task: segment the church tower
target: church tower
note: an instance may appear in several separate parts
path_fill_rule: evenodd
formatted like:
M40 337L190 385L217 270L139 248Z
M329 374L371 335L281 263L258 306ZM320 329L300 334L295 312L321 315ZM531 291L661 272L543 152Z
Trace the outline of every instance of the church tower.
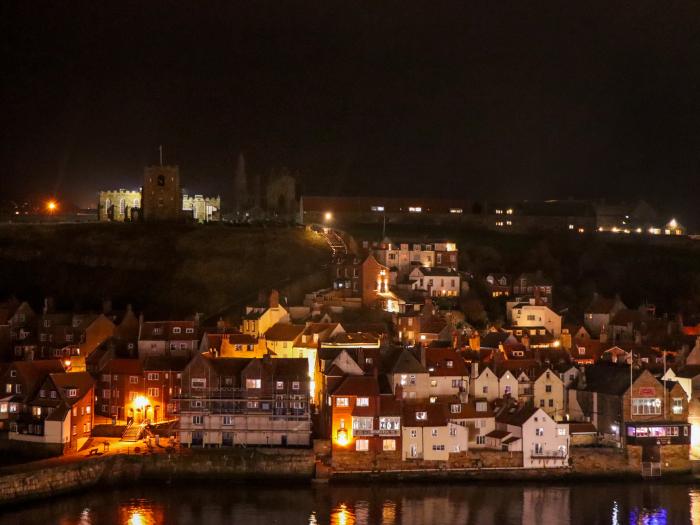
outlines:
M182 194L178 166L166 166L161 165L146 167L144 171L144 179L141 202L143 211L143 219L148 222L175 221L182 220Z

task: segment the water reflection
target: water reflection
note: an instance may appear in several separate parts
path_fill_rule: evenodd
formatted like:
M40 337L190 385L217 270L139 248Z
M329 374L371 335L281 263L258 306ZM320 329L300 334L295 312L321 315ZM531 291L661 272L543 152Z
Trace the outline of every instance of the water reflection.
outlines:
M251 525L285 524L322 525L419 525L426 524L521 525L535 523L539 525L604 523L621 525L690 523L700 525L700 491L691 485L658 485L639 483L598 483L588 485L515 485L486 483L422 485L417 484L302 486L295 488L274 488L259 486L222 485L150 487L88 493L7 510L0 518L0 525L172 525L220 525L232 523Z
M164 523L164 514L162 506L152 501L141 499L136 500L131 500L125 504L121 505L119 509L119 523L125 525L159 525Z

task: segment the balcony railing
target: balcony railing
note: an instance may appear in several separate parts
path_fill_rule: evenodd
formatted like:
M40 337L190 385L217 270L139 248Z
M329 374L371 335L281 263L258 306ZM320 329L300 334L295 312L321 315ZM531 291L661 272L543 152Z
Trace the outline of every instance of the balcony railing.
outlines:
M374 434L374 429L353 429L352 431L353 435L358 437L371 436Z
M531 452L531 457L536 458L567 458L567 452L562 450L543 450L539 451L535 450Z

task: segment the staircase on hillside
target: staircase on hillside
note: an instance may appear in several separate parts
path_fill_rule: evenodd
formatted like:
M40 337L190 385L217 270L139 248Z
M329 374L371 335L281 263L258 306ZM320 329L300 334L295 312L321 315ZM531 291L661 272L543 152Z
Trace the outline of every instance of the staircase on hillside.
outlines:
M121 441L135 442L140 440L145 429L145 424L134 424L132 421L127 427L122 436Z

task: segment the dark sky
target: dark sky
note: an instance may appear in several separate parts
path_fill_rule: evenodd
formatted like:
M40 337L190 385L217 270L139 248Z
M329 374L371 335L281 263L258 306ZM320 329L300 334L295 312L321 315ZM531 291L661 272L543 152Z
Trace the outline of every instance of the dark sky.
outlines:
M4 1L0 4L2 43L2 196L45 191L84 205L94 202L97 189L138 186L144 164L157 162L157 145L163 143L167 161L180 165L185 186L199 192L220 192L229 183L238 150L245 151L250 171L264 173L281 164L301 172L306 193L461 195L468 198L646 198L689 223L699 224L697 207L700 166L700 5L696 2L433 2L341 2L166 2L85 3L67 2Z

